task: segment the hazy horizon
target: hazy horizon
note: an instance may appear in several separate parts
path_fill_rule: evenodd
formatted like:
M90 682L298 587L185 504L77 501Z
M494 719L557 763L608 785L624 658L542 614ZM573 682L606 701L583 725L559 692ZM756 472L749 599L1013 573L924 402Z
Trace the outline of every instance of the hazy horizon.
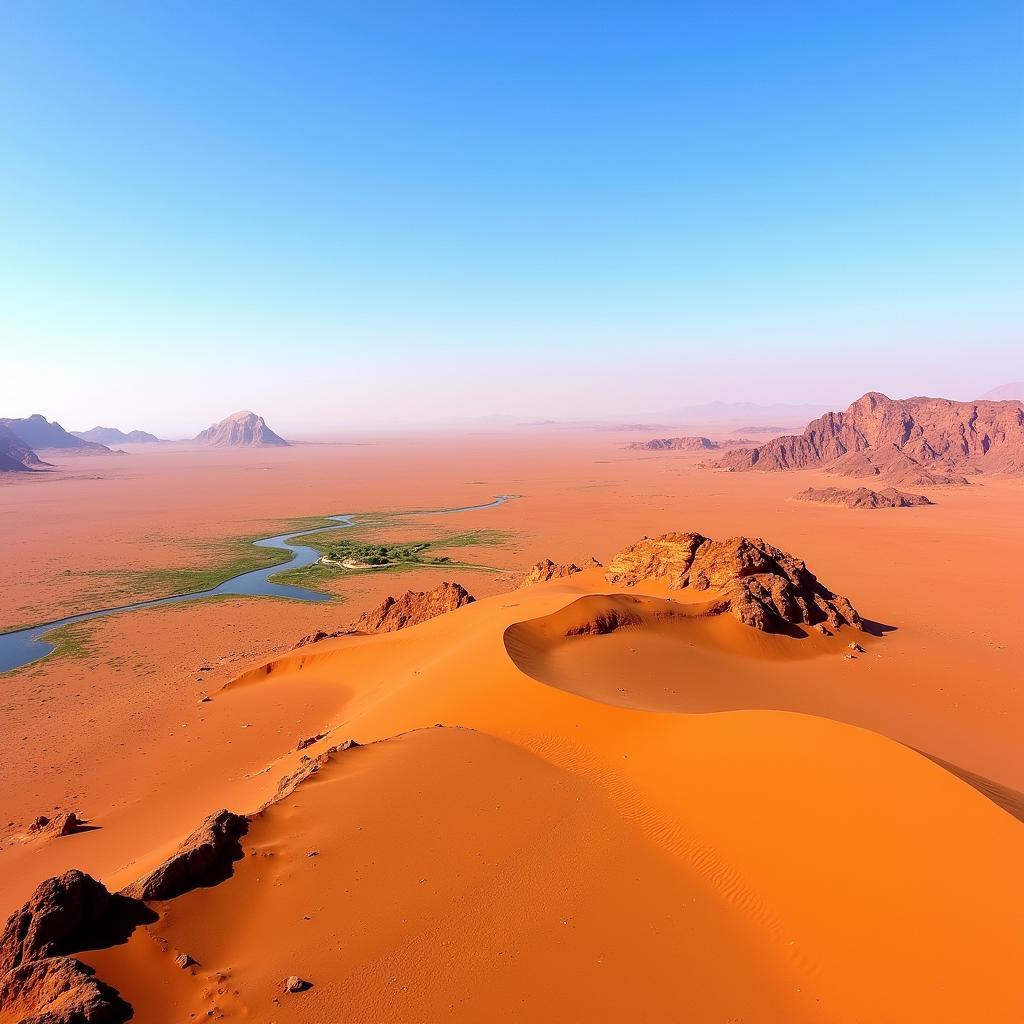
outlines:
M1024 233L1024 70L1017 58L1024 13L1009 2L949 10L922 3L837 10L750 7L728 13L717 5L593 7L527 4L498 11L457 4L377 11L314 3L297 13L271 7L132 10L101 3L39 3L8 11L0 47L0 115L6 146L0 174L1 417L40 412L74 430L104 425L189 435L239 408L251 408L284 433L501 414L524 418L657 415L663 409L710 401L809 402L839 409L864 391L970 398L1022 376Z

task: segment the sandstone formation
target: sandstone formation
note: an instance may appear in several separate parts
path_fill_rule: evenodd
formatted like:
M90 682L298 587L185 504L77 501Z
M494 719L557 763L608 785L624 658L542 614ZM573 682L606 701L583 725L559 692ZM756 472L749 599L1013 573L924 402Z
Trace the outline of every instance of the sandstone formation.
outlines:
M460 584L445 581L429 592L408 591L398 598L389 596L376 608L363 614L356 624L356 629L363 632L391 632L414 625L472 603L475 599Z
M0 424L0 472L22 472L44 467L48 464L40 460L34 451L7 427Z
M645 442L630 442L625 447L632 450L663 451L669 450L684 451L716 450L721 447L719 443L703 436L683 436L681 437L655 438Z
M865 487L849 489L830 487L821 489L809 488L794 496L798 500L841 505L851 508L902 508L935 504L927 496L899 491L893 486L878 492Z
M147 909L130 898L111 894L97 879L74 869L41 882L25 904L9 918L0 938L0 1019L38 1024L117 1024L130 1018L131 1009L114 990L94 977L91 969L70 955L124 941L138 923L153 919Z
M822 585L801 560L757 538L735 537L717 542L697 533L686 532L647 538L620 551L609 564L608 582L629 586L651 579L665 580L670 589L708 590L713 602L709 613L729 612L746 625L767 632L790 632L797 626L824 626L834 630L846 625L862 628L861 617L846 598L836 595Z
M355 628L347 628L329 632L322 630L317 630L303 637L295 644L293 649L317 643L326 639L330 639L345 635L349 635L355 632Z
M60 956L26 962L0 978L0 1019L26 1024L122 1024L132 1018L132 1009L113 988L95 977L92 968L71 957Z
M48 449L67 449L97 453L107 453L111 451L107 446L83 439L68 432L57 422L49 422L40 414L34 414L26 418L0 418L0 426L6 427L25 445L33 450Z
M586 568L601 567L601 563L595 558L591 557L588 564L582 568L574 563L560 564L546 558L540 561L533 566L520 585L520 589L532 586L536 584L554 579L567 577L582 572Z
M0 939L0 976L25 963L42 958L73 953L100 943L97 939L109 925L114 908L114 899L102 884L83 872L73 869L59 876L47 879L38 886L24 906L10 916Z
M102 444L107 446L121 444L154 443L159 442L159 438L152 434L141 430L133 430L126 433L117 428L97 426L86 431L71 431L72 435L81 439Z
M184 842L176 853L147 876L126 887L123 891L124 895L147 901L170 899L198 887L216 884L230 876L232 863L242 857L240 840L248 830L248 819L244 816L222 809L207 817Z
M289 446L288 442L278 435L268 427L263 417L249 411L239 411L201 432L194 440L207 445L225 447L254 447Z
M811 422L802 434L777 437L756 448L742 449L725 454L713 465L731 471L761 470L774 471L828 466L846 475L875 476L907 484L966 483L964 474L984 471L1024 474L1024 406L1017 402L958 402L931 398L891 399L879 393L868 393L841 412L830 412Z

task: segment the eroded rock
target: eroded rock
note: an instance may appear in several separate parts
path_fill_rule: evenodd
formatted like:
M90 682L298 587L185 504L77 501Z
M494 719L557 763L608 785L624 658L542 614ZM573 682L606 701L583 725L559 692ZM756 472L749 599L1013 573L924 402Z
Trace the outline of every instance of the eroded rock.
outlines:
M376 608L363 614L355 625L359 631L372 633L396 631L422 622L462 607L475 601L474 597L458 583L445 581L430 591L422 592L408 591L399 597L389 596Z
M248 818L222 808L208 817L184 842L178 851L150 874L126 887L123 891L128 896L147 901L170 899L198 887L216 884L230 876L232 863L242 857L240 839L248 832Z
M0 1013L5 1019L25 1024L122 1024L132 1017L132 1007L120 997L116 990L96 977L92 969L76 959L64 955L26 962L7 972L0 980Z
M861 617L846 598L827 590L807 568L804 562L758 538L734 537L718 542L692 531L647 538L620 551L611 562L606 578L609 582L631 586L646 580L664 580L670 589L708 590L719 602L712 612L728 612L745 624L765 632L790 632L794 627L823 625L832 630L847 625L863 628Z

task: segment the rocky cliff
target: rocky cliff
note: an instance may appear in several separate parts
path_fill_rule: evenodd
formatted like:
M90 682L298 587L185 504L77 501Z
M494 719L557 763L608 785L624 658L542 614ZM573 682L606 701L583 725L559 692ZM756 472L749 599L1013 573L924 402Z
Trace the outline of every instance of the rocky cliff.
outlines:
M730 471L779 471L827 466L844 475L881 477L891 481L912 484L965 483L967 475L981 471L1024 474L1024 405L1018 402L960 402L931 398L891 399L879 393L868 393L841 412L829 412L810 423L802 434L777 437L756 448L739 449L721 456L713 466Z

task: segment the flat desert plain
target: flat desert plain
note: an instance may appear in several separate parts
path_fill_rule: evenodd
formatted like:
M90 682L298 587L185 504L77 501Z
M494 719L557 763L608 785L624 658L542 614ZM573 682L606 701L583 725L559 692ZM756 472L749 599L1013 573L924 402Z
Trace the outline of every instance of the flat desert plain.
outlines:
M127 457L54 457L58 471L0 482L3 571L0 628L28 626L82 611L174 593L181 583L248 556L248 539L319 525L324 515L356 514L359 539L393 545L431 541L431 554L452 562L373 570L318 569L309 582L336 599L314 604L267 597L222 597L106 616L74 626L53 655L0 676L0 911L13 913L43 880L74 868L145 899L152 915L114 942L76 948L73 953L149 1023L207 1018L274 1022L681 1020L727 1022L1005 1022L1024 1020L1019 968L1024 952L1024 753L1024 636L1017 578L1024 563L1024 483L990 474L965 487L926 489L935 506L870 510L792 500L798 491L837 484L824 472L730 473L703 468L701 452L627 450L637 434L525 428L509 433L386 435L276 449L130 448ZM605 572L618 552L642 538L686 530L711 538L758 537L802 560L828 589L851 600L866 624L791 636L762 633L655 579L625 582ZM343 632L388 595L430 590L446 579L462 584L477 601L397 632ZM584 570L521 588L528 570L544 557ZM64 836L30 824L71 810L85 825ZM173 857L183 844L207 848L209 863ZM504 504L450 514L428 511L486 504L505 494ZM315 631L343 634L295 647ZM167 862L186 872L168 884Z

